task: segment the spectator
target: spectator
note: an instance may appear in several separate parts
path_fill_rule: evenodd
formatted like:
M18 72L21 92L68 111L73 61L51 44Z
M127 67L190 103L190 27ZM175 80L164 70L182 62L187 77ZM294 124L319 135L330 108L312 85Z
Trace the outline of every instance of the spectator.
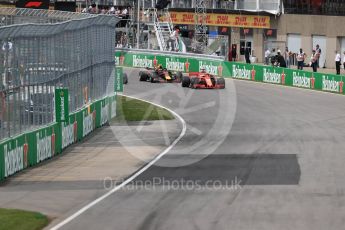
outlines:
M116 7L112 6L109 11L108 13L111 14L115 14L115 8Z
M237 49L236 45L233 45L231 53L231 58L232 60L230 61L236 61L237 59Z
M297 56L298 68L299 70L303 70L305 58L306 58L306 55L303 51L301 47L300 50Z
M124 7L121 12L121 14L122 18L126 18L128 14L128 11L126 7Z
M284 54L284 58L286 63L287 68L290 68L290 59L291 53L288 49L288 47L286 47L285 50Z
M177 39L179 35L178 32L179 34L179 28L175 26L174 29L174 30L171 34L167 42L167 46L169 47L166 47L170 50L174 50L175 48Z
M267 48L264 55L265 57L265 65L268 65L269 63L269 57L271 53L269 49Z
M128 17L129 19L128 9L125 7L122 8L118 11L119 13L118 17L122 18L121 19L121 21L119 23L119 27L125 27L127 23Z
M250 64L251 63L250 58L251 52L250 54L250 49L248 46L245 50L245 59L247 64Z
M171 0L159 0L156 5L155 7L157 10L161 10L167 8L167 7L171 2Z
M271 53L269 57L270 61L272 65L275 65L276 61L276 58L277 54L275 48L273 48Z
M313 70L313 72L317 72L317 66L318 68L317 64L317 60L318 58L315 50L313 50L312 53L310 63L309 63Z
M316 56L317 68L320 68L319 64L319 60L321 55L321 50L318 44L316 46Z
M115 16L120 16L120 14L121 12L119 8L116 8L115 12Z
M336 73L338 75L340 75L340 69L341 61L341 57L338 51L335 51L336 55L335 56Z
M344 53L343 59L343 63L344 69L345 71L345 50L344 52L343 55Z
M94 14L98 14L98 10L96 6L96 4L92 4L91 7L90 11L89 12L89 13Z
M276 58L277 62L277 66L286 68L286 63L284 58L281 54L281 52L279 49L277 52L277 56Z

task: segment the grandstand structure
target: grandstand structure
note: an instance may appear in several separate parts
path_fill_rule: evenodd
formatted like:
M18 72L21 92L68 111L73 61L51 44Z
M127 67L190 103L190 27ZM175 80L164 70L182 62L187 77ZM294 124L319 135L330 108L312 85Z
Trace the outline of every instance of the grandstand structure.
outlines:
M206 19L207 15L206 10L207 4L207 0L196 0L195 5L195 27L194 32L194 49L196 50L197 45L199 45L199 49L203 51L206 48L207 44L207 37L208 39L206 32Z
M263 62L264 56L264 52L266 48L281 48L284 44L294 53L298 52L299 48L303 48L306 53L310 56L312 50L318 43L322 50L321 61L323 67L333 67L334 50L345 51L345 27L340 26L345 16L345 1L337 0L305 0L301 1L291 0L206 0L204 7L199 8L197 0L173 0L168 8L174 25L179 25L183 38L191 38L194 34L198 36L195 21L191 21L190 18L197 14L197 8L205 10L206 18L206 35L207 45L205 52L209 54L214 54L218 51L229 59L244 60L244 50L249 49L255 61ZM185 41L188 50L190 44Z

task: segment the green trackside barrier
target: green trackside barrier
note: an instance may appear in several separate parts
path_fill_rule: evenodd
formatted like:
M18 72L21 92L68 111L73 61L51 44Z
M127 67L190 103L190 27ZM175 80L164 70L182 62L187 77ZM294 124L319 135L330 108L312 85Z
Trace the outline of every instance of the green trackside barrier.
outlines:
M216 60L212 60L200 57L186 57L176 54L172 54L168 56L165 54L158 55L142 52L116 51L116 61L120 66L133 67L142 67L140 68L151 67L160 64L164 67L170 70L181 71L186 73L193 72L198 72L203 66L209 73L225 77L231 77L237 79L247 80L282 85L317 90L335 93L344 94L344 76L329 74L315 73L306 71L253 64L249 64Z
M76 142L81 140L95 129L105 124L116 115L116 94L97 101L69 115L69 120L66 122L56 123L56 122L40 129L29 132L4 140L0 144L0 181L28 167L36 165L43 161L61 153L62 150Z
M139 53L133 53L118 51L120 52L116 52L116 61L120 66L135 67L145 68L147 67L152 68L155 66L160 64L164 67L170 70L183 72L187 73L192 72L198 72L201 68L205 68L207 72L217 75L221 76L224 71L224 65L223 61L217 60L210 60L208 59L183 57L175 55L168 56L158 55Z

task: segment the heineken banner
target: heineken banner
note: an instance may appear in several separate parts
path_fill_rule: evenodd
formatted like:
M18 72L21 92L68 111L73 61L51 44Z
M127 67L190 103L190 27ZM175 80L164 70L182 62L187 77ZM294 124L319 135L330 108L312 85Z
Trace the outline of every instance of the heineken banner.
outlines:
M177 56L173 55L169 56L165 56L149 54L134 53L120 52L116 52L116 63L121 66L133 67L144 68L152 68L158 65L161 65L166 68L173 71L179 71L187 73L192 72L198 72L201 68L205 68L207 72L222 76L224 71L224 65L223 61L217 60L203 59L199 59L184 57Z
M0 142L0 181L7 177L12 175L28 167L33 166L47 159L49 159L62 152L62 150L75 143L81 140L95 129L107 123L109 119L113 118L116 113L116 96L113 95L97 101L75 113L70 114L64 122L57 122L41 129L25 133Z
M318 79L317 83L317 87L323 91L324 91L343 94L344 92L344 77L339 75L333 75L317 73L316 75L315 73L315 78Z
M115 88L114 92L123 92L123 71L122 67L117 67L119 66L115 67L115 79L114 84L115 82Z
M116 54L116 60L119 65L123 66L144 68L149 67L151 68L159 64L170 70L179 71L186 73L193 72L197 72L202 68L206 69L207 72L215 75L237 79L255 81L296 87L308 89L314 89L328 92L344 94L344 76L328 74L315 73L308 71L304 71L293 69L251 64L213 60L209 58L195 57L196 58L180 56L173 54L168 56L164 55L155 55L148 53L135 53L122 51L118 51Z
M68 96L68 89L62 88L56 88L55 91L55 112L56 122L63 122L68 121L69 115Z

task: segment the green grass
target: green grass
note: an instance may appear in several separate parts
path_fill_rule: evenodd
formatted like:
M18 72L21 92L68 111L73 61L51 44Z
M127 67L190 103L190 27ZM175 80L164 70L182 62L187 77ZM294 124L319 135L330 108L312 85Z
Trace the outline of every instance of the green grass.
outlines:
M112 121L141 121L146 120L144 121L157 120L171 120L175 118L170 112L165 109L155 106L149 103L134 99L123 96L117 95L117 116Z
M13 209L6 209L0 208L0 230L39 230L44 228L49 222L48 218L45 215L35 212L26 211Z

